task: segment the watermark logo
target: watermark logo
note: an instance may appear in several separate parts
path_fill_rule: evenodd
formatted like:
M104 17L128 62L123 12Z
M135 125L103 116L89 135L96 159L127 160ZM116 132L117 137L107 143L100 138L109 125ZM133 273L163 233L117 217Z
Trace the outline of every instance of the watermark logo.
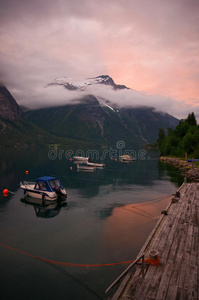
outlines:
M121 149L125 148L125 142L121 140L116 143L116 147L117 149Z
M50 149L48 153L48 158L51 160L56 160L56 159L60 160L65 159L70 160L75 156L88 157L92 160L100 160L102 161L108 157L113 160L118 160L120 156L127 155L131 156L135 159L144 160L146 159L146 151L143 149L137 151L133 149L125 149L126 145L124 141L120 140L121 141L116 142L115 148L111 147L100 152L99 150L94 149L90 149L85 151L81 149L74 151L70 149L66 150L60 149L60 145L50 145Z

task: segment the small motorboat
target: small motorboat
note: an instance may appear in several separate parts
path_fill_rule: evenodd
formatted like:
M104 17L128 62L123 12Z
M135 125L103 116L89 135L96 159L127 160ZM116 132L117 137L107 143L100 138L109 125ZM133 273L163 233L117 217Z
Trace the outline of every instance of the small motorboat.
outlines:
M89 166L86 164L77 164L77 170L80 171L95 171L96 169L97 168L93 166Z
M85 162L83 163L89 162L89 157L74 156L73 158L75 163L80 163Z
M24 190L24 194L25 196L29 196L40 199L45 200L52 200L52 201L56 200L60 198L66 198L67 196L66 190L63 188L61 183L59 179L55 177L45 176L44 176L37 179L36 183L34 182L28 182L24 181L24 183L20 182L20 187Z
M87 161L87 166L89 166L99 168L104 168L105 166L105 164L98 163L88 162Z
M119 156L119 160L123 162L130 162L135 161L135 158L129 155L121 155L123 156Z

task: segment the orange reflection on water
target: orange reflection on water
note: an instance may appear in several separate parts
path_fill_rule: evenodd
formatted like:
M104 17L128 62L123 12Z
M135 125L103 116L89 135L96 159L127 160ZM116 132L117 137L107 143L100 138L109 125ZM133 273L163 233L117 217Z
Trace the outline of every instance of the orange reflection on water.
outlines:
M168 198L163 200L154 202L146 202L131 204L120 206L114 208L111 216L107 220L102 237L103 237L102 243L106 245L106 247L110 249L111 255L116 261L120 257L125 260L126 259L133 259L132 255L137 255L142 246L155 225L161 215L161 211L165 210L172 198ZM129 253L132 253L130 258Z

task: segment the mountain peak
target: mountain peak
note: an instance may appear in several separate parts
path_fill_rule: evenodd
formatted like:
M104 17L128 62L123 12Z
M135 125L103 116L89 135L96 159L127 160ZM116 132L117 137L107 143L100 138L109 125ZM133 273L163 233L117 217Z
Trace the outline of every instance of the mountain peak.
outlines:
M47 85L61 85L65 87L66 89L71 90L85 90L87 87L100 84L103 85L109 86L113 88L114 90L129 89L124 85L117 85L109 75L102 75L95 77L91 78L87 78L83 80L78 81L71 78L66 77L62 77L56 78L54 82Z

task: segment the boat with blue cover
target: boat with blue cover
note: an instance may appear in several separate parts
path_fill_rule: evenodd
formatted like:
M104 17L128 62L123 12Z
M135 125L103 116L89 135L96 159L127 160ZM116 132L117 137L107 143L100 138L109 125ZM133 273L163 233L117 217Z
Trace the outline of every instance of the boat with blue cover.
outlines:
M195 159L191 158L193 159L188 159L187 162L198 162L199 160L199 159Z
M51 200L53 201L63 197L66 198L67 196L66 190L63 187L60 181L57 177L45 176L41 177L39 177L36 182L28 182L24 181L24 183L20 182L20 187L24 190L24 194L25 196L29 196L40 199L45 200Z

